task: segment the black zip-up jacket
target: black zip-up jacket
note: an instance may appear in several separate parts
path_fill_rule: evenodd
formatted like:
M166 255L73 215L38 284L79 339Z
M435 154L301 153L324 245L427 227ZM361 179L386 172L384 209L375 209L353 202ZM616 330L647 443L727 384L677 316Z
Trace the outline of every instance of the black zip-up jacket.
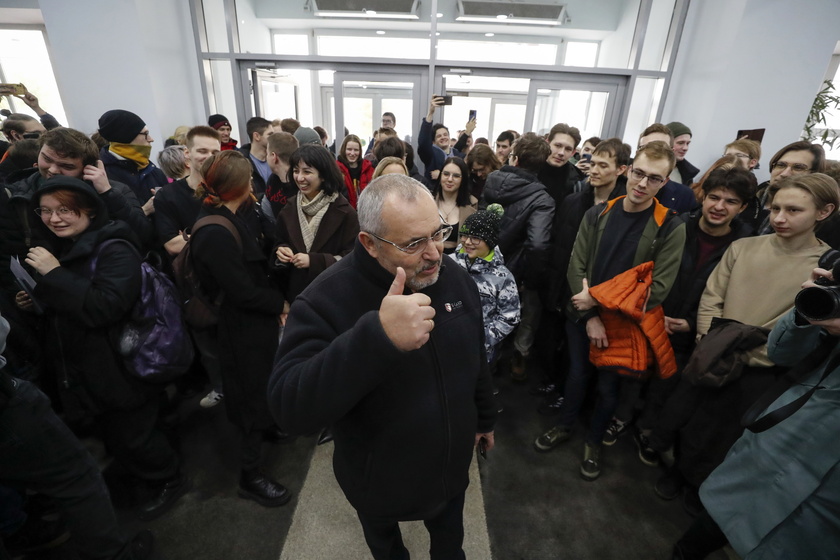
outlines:
M663 303L665 316L687 320L691 331L687 333L675 333L669 337L676 352L690 352L695 345L697 310L709 276L718 264L729 245L721 248L711 256L702 269L695 273L697 259L699 222L702 215L700 210L690 211L679 216L686 223L686 240L678 274L669 294ZM751 236L752 232L751 227L735 218L730 226L735 233L732 241Z
M487 179L479 206L482 210L492 203L500 203L504 209L497 244L505 257L505 264L519 284L531 289L544 289L548 284L548 262L551 255L551 234L553 227L555 208L554 200L536 176L518 167L505 166L498 170L490 173Z
M476 433L492 432L496 414L483 345L484 333L481 304L477 288L470 275L445 257L438 281L421 292L429 296L436 313L430 340L416 351L400 352L386 335L379 318L379 308L392 283L394 275L382 267L357 241L353 252L322 273L293 303L268 388L269 408L280 426L288 432L306 434L332 424L335 438L334 469L337 480L352 506L364 514L400 520L426 519L440 511L445 504L466 489Z

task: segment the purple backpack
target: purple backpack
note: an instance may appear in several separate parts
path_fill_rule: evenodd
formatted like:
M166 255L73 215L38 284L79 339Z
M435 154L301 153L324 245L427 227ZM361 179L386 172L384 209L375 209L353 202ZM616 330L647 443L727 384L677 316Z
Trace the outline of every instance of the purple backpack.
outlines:
M134 376L149 382L166 383L183 374L190 368L194 357L194 347L183 320L178 292L172 281L163 273L144 260L141 264L141 275L142 281L140 295L124 323L120 326L116 336L116 349L122 358L124 366ZM130 247L136 255L141 256L134 245L124 239L111 239L100 244L90 264L90 271L92 277L100 254L108 245L122 243Z

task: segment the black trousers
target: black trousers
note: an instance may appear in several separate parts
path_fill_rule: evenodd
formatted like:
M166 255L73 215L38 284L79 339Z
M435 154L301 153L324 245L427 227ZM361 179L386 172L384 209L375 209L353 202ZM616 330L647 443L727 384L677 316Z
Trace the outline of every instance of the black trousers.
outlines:
M114 558L123 549L127 542L120 532L107 490L95 461L72 433L54 413L46 396L36 387L27 381L15 380L15 393L7 407L0 412L0 483L7 485L27 488L54 499L63 511L76 546L83 558L98 559Z
M423 521L430 535L430 560L465 560L466 556L462 548L464 536L463 513L465 493L461 493L447 503L443 510L432 518ZM398 521L393 519L370 516L357 511L367 543L375 560L410 560L410 555L403 543Z

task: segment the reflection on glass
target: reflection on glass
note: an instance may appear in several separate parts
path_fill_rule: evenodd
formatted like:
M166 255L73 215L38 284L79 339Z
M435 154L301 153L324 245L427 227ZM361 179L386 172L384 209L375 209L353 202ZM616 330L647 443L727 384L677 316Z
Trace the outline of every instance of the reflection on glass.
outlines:
M233 52L228 42L227 24L225 15L224 4L224 0L203 0L204 23L206 31L208 52Z
M318 54L322 56L391 58L402 59L425 60L429 58L430 45L428 38L392 37L334 36L321 35L317 37Z
M231 69L231 64L229 60L210 60L210 75L212 83L213 96L212 97L215 101L215 105L210 107L212 113L220 113L226 116L231 123L234 137L238 138L239 124L237 120L237 105L235 97L233 82L234 78ZM239 138L239 147L249 142L248 138Z
M287 55L300 55L304 56L309 55L309 39L307 35L285 34L274 34L274 54Z
M619 68L626 69L630 67L632 63L629 59L640 7L640 0L626 0L619 3L620 11L615 14L615 23L601 41L598 56L597 67L602 68Z
M634 150L637 145L639 135L646 127L655 122L656 114L659 104L664 83L664 79L642 78L637 78L634 90L632 94L630 107L628 113L625 140Z
M262 76L258 78L260 94L261 108L261 116L270 120L281 119L289 117L300 119L297 109L297 89L295 83L289 80L274 78L267 78Z
M675 5L675 0L653 0L651 8L650 17L639 66L640 69L649 70L665 70L668 61L663 60L668 36L671 26L671 22Z
M62 124L66 125L67 121L42 32L38 30L22 30L2 29L0 33L0 66L6 83L23 83L29 91L36 95L42 108L54 116ZM13 111L37 117L33 111L20 100L14 98Z

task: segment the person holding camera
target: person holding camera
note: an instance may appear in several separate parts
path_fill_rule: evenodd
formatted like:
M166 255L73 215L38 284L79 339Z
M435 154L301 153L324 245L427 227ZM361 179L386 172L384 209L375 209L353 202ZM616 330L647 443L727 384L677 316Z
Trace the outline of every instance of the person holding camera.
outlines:
M752 337L767 332L793 307L793 298L800 286L801 278L806 277L830 248L815 236L817 226L834 214L840 204L840 191L836 182L827 175L816 173L791 177L782 181L772 201L770 222L775 230L774 234L740 239L731 244L708 280L698 308L696 328L700 341L683 374L683 380L668 400L650 437L651 448L661 452L667 451L679 437L676 449L676 474L683 477L689 488L684 497L685 508L694 514L702 508L695 490L723 460L730 448L743 432L738 420L756 399L787 370L770 357L763 338L749 350L724 355L708 368L689 373L690 366L715 350L703 337L720 334L719 329L733 328L733 320L738 328L753 329ZM719 363L744 364L733 369L733 375L716 379ZM665 480L657 483L658 492L664 488Z
M712 473L700 489L700 498L707 509L675 545L673 557L681 560L702 559L728 542L742 558L798 558L821 559L835 558L840 546L840 514L836 506L840 497L840 449L837 445L837 427L840 423L840 376L836 375L840 367L840 308L819 321L809 317L800 304L802 298L819 292L837 294L837 278L832 271L817 267L797 297L796 307L780 319L770 334L767 346L769 358L779 365L794 367L783 381L765 394L742 421L749 429L733 446L723 463ZM815 281L830 284L825 288L818 287ZM835 255L835 271L840 270Z

